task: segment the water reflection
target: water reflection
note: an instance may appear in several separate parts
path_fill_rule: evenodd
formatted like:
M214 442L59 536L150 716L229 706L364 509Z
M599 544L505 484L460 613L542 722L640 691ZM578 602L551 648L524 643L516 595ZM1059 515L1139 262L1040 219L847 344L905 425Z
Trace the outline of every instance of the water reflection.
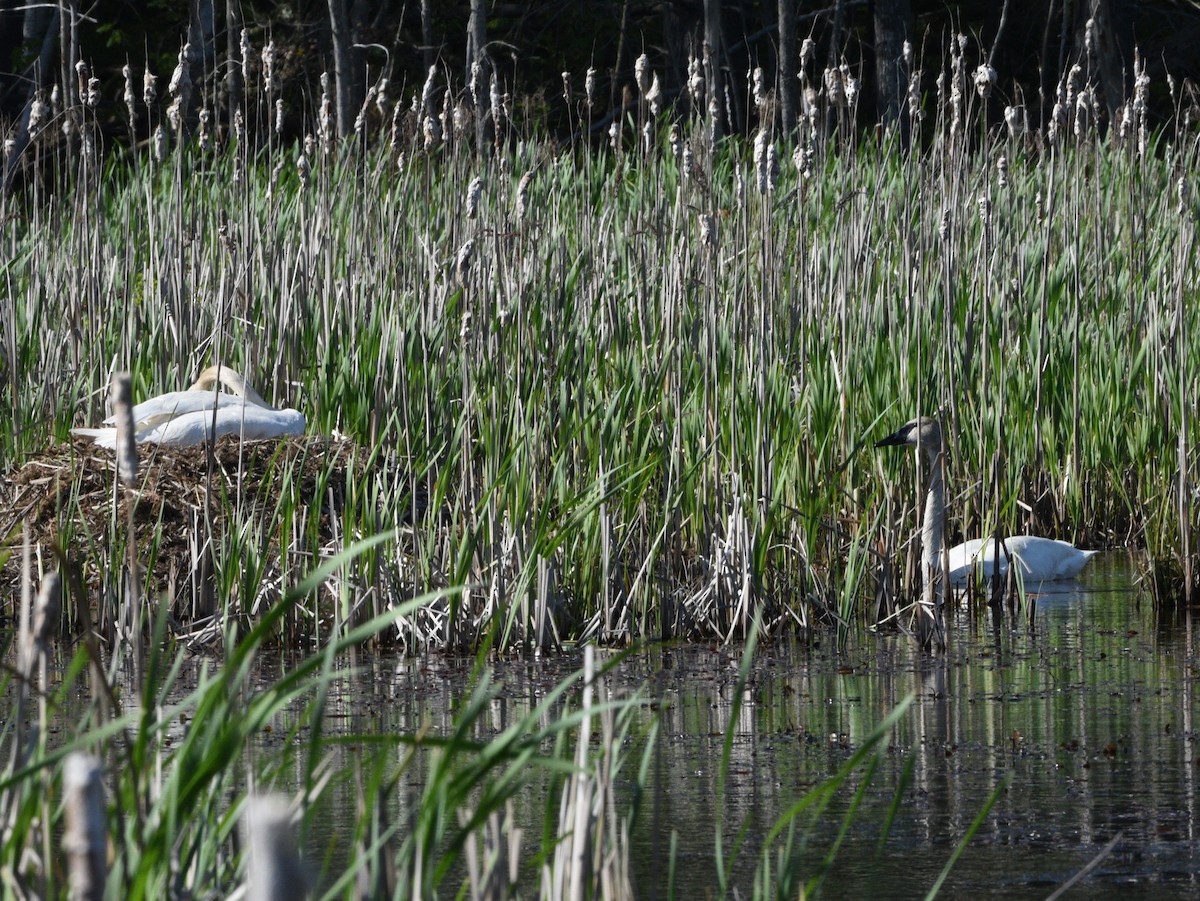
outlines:
M901 636L860 634L840 653L831 644L761 646L736 724L729 723L741 651L717 646L654 647L628 657L605 678L600 697L644 692L643 736L656 715L660 725L651 776L654 791L635 830L637 888L643 898L663 897L672 830L678 836L677 895L706 897L714 881L714 819L720 811L728 837L745 825L746 842L733 871L739 894L749 895L761 842L782 811L841 767L894 706L911 693L916 700L896 729L825 883L829 897L924 897L997 784L1011 780L949 877L943 897L1042 898L1093 859L1118 834L1115 848L1074 892L1094 897L1138 892L1156 897L1195 897L1198 890L1196 698L1195 625L1190 618L1159 623L1134 591L1130 561L1112 557L1094 562L1082 583L1035 597L1032 615L960 611L952 622L946 658L929 659ZM448 732L471 675L470 663L440 658L405 660L359 656L355 676L340 683L327 702L326 730L354 734ZM480 741L507 729L580 663L570 655L565 659L503 661L493 667L497 691L475 733ZM811 827L800 857L813 872L838 830L856 784L847 786ZM346 779L329 790L330 824L353 821L355 788ZM542 782L524 794L519 814L537 836L550 789ZM350 830L334 826L324 835L318 828L309 838L319 859L336 862ZM424 782L424 761L418 759L396 797L397 817ZM732 726L735 740L723 797L717 796L724 735ZM353 745L334 745L338 768L349 772L364 751ZM886 841L880 838L895 794L910 767L912 772ZM283 722L262 743L299 741ZM297 755L295 781L302 784L303 755Z

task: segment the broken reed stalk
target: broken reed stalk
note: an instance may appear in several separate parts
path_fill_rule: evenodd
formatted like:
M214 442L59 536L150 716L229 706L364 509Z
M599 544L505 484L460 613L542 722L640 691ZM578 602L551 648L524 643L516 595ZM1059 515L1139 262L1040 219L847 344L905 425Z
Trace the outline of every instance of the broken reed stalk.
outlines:
M308 893L308 878L297 847L293 830L291 805L286 797L279 795L268 795L248 798L244 817L245 839L248 850L247 897L250 901L290 901L306 897Z
M107 875L107 836L105 803L101 765L94 757L81 753L73 753L66 758L63 774L63 784L66 827L62 841L68 864L71 898L80 901L100 901L104 898Z
M132 649L135 690L140 692L142 684L142 622L137 564L137 549L134 517L138 472L138 457L132 410L131 375L127 372L116 372L112 377L111 395L116 425L116 452L118 483L114 485L114 504L121 485L125 486L128 493L126 499L126 540L128 551L128 576L126 580L126 608L121 618L127 627Z

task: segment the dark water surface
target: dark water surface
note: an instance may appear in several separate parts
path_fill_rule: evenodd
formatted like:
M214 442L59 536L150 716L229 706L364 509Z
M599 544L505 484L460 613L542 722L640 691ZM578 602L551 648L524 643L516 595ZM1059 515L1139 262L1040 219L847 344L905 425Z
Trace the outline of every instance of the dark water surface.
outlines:
M641 694L617 805L633 797L635 767L656 716L659 726L649 767L650 788L632 835L635 887L640 898L665 897L671 835L677 839L675 889L677 898L709 898L714 888L714 823L722 816L727 843L745 825L744 846L731 868L741 898L750 895L764 838L783 812L845 764L882 719L909 695L915 699L893 731L821 889L830 898L923 898L998 784L1010 780L942 887L942 897L1044 898L1100 854L1115 837L1115 847L1066 897L1200 897L1200 820L1197 795L1200 767L1197 718L1197 623L1185 616L1160 623L1134 584L1135 567L1121 554L1097 559L1079 583L1037 597L1033 619L958 611L944 660L921 655L902 635L859 633L840 652L829 635L813 646L760 644L737 723L729 723L742 648L712 645L658 646L627 655L599 686L600 699ZM470 684L471 660L358 657L353 675L335 683L326 706L325 732L336 735L449 733L454 707ZM493 668L496 692L474 734L482 742L518 721L582 663L580 651L540 661L498 661ZM352 837L357 793L349 776L332 780L306 835L308 857L327 873L336 872ZM859 770L817 818L800 817L796 852L806 878L817 871L861 782ZM267 761L285 741L298 752L272 780L281 791L303 784L305 733L289 736L288 716L282 716L252 752ZM540 851L543 811L558 807L547 777L522 792L516 814L525 827L524 854ZM397 818L423 786L429 761L418 756L391 800ZM350 774L369 752L352 740L323 746L334 771ZM732 726L734 737L724 797L717 795L724 737ZM887 838L881 841L889 809L907 771L909 776ZM287 664L260 659L264 686ZM462 882L443 885L447 896Z
M1037 597L1033 619L958 612L945 660L921 656L903 636L864 634L839 653L828 638L816 647L761 645L737 724L724 798L717 798L718 777L741 650L714 646L655 647L628 657L608 678L601 691L620 697L641 689L643 726L661 718L647 797L633 835L635 882L639 897L664 897L671 832L677 839L676 896L707 897L713 888L714 826L719 801L727 837L746 824L745 844L733 869L741 896L749 894L763 839L782 812L844 764L889 711L911 693L916 700L895 729L822 888L828 898L923 898L997 785L1011 780L947 879L941 897L1044 898L1118 839L1112 851L1066 897L1197 897L1200 892L1197 798L1200 763L1196 719L1197 624L1186 618L1157 624L1148 601L1135 590L1131 562L1119 554L1098 560L1079 583ZM358 673L330 703L331 731L347 732L449 730L452 705L468 685L469 664L432 657L420 660L357 660ZM580 654L563 659L497 663L493 672L500 690L477 737L506 728L580 663ZM817 820L799 819L806 846L797 850L811 874L833 840L859 781L856 774ZM520 805L530 854L537 847L547 788L534 786ZM879 845L888 811L907 766L912 773L886 840ZM318 845L331 840L318 830L308 837ZM353 818L353 800L346 790L346 821ZM412 786L419 791L422 773L415 768ZM620 790L633 792L632 774Z

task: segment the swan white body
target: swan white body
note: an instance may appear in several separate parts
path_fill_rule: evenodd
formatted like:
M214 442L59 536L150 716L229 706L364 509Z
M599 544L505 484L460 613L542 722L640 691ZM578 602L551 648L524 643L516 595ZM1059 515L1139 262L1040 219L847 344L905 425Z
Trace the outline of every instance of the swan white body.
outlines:
M997 572L1002 579L1007 576L1011 561L1020 580L1026 584L1042 581L1056 581L1076 578L1097 551L1078 549L1068 542L1027 535L1018 535L1002 539L998 562L996 558L996 541L992 538L974 539L952 547L947 553L948 576L953 584L964 584L976 572L989 579Z
M1007 574L1011 560L1024 583L1075 578L1097 552L1078 549L1068 542L1027 535L1017 535L1002 539L997 556L997 542L992 538L972 539L947 550L947 575L953 583L965 582L974 570L990 577L998 568L1001 577ZM906 445L924 448L932 468L923 536L924 556L929 568L936 572L941 569L940 549L945 517L942 468L943 450L940 422L926 417L910 421L875 446Z
M208 367L188 390L171 392L155 397L135 406L132 411L137 442L162 444L172 446L192 446L226 434L238 434L251 441L305 433L305 417L296 410L271 408L245 381L240 375L227 367ZM75 435L94 438L96 445L112 449L116 444L115 417L108 417L106 428L79 428L72 430ZM213 391L218 382L236 392L232 394Z

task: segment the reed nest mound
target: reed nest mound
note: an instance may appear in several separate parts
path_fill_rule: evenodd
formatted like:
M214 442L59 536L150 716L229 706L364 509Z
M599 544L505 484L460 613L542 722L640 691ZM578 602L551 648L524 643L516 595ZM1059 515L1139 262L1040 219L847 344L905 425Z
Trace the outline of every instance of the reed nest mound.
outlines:
M98 562L115 558L104 549L123 547L129 513L132 508L140 567L151 567L151 586L174 597L208 567L213 548L235 523L258 522L269 546L258 549L266 556L278 558L282 529L280 511L288 511L293 533L312 535L313 521L322 548L339 544L338 519L343 507L349 478L359 480L389 467L345 437L303 436L244 443L231 434L205 446L178 448L150 444L139 446L138 488L129 490L117 482L115 453L81 439L53 447L0 478L0 503L7 514L3 532L8 561L0 572L0 585L18 597L23 526L28 528L31 545L45 568L53 568L53 547L61 547L71 561L81 567L86 589L100 588L107 579ZM113 566L123 565L123 558L116 557Z

